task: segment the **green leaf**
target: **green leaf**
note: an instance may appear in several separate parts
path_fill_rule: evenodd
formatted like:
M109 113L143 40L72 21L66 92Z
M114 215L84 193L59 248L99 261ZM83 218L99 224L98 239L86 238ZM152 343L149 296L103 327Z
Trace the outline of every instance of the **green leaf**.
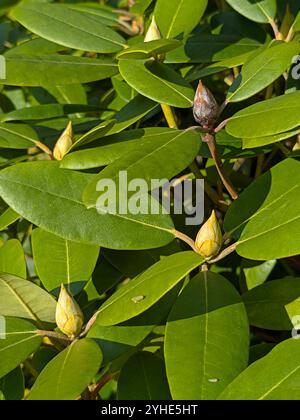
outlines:
M19 86L47 86L53 84L58 85L84 83L105 79L110 77L118 73L118 68L116 63L110 58L93 59L85 57L80 57L64 55L10 55L6 57L6 75L5 84Z
M69 150L69 152L86 145L96 140L100 139L113 127L114 123L114 121L105 121L96 126L76 140Z
M170 393L163 360L159 357L148 352L139 352L129 358L122 368L118 382L118 400L144 400L148 401L155 400L171 400Z
M87 95L84 86L81 84L77 84L73 85L48 86L47 91L56 98L59 103L64 104L87 104Z
M262 284L266 281L276 265L277 261L276 260L272 260L261 262L246 260L244 260L241 266L247 288L248 291Z
M148 42L144 42L138 43L133 46L126 49L117 54L117 59L145 59L157 56L157 55L171 51L177 48L181 45L181 41L175 40L162 39L160 40L156 40Z
M112 53L117 52L124 48L125 40L118 34L104 25L99 17L85 12L65 8L60 5L44 4L34 2L20 3L12 12L12 16L21 24L34 33L50 41L75 49L105 53Z
M5 400L20 400L23 398L25 389L24 376L21 368L19 367L12 371L0 380L0 391L3 395Z
M7 208L0 216L0 231L4 230L5 229L13 223L17 221L20 217L20 215L10 208Z
M244 65L252 56L254 52L247 52L247 53L239 55L235 57L219 61L203 68L203 66L198 67L194 68L186 75L186 79L191 82L213 74L219 73L230 68L238 67ZM256 50L255 55L258 54Z
M226 0L235 10L247 18L256 22L263 23L268 23L275 18L277 10L276 0Z
M13 166L0 172L0 191L3 198L14 210L18 212L26 219L50 232L69 240L116 249L142 249L153 248L165 245L174 239L173 223L168 215L159 214L155 215L149 214L128 215L104 213L99 214L95 209L86 209L81 199L82 193L87 184L92 181L93 175L74 172L59 168L57 162L33 162Z
M81 2L77 3L63 4L63 6L77 10L86 12L97 16L101 18L102 23L107 26L116 27L122 26L123 22L120 21L118 13L106 6L96 3L88 2L86 3Z
M247 149L260 147L271 144L276 143L283 140L291 138L300 134L300 129L297 129L287 132L273 135L269 136L254 138L244 138L243 141L243 149Z
M175 71L164 64L153 61L144 62L143 60L119 60L119 69L122 76L127 83L141 94L155 101L180 108L188 108L192 107L194 96L194 92L191 86Z
M293 57L300 52L300 43L281 43L283 44L276 45L261 52L244 65L240 74L230 88L227 97L227 102L237 102L242 101L256 94L269 85L282 75L285 70L291 66Z
M35 146L38 141L38 137L36 131L29 126L24 124L4 123L0 123L0 147L5 148L22 149L26 149Z
M66 240L41 229L35 229L32 234L32 245L34 261L38 276L47 290L52 291L59 287L62 283L68 286L69 290L72 290L72 286L82 288L85 282L89 280L94 270L99 254L99 247L91 245L82 244L75 242Z
M109 135L115 134L121 132L143 118L156 109L160 108L158 104L147 98L141 95L138 95L134 98L119 111L114 116L116 123L110 130L106 135L111 134Z
M292 302L300 296L300 279L296 278L288 277L282 279L268 282L247 292L243 296L244 303L245 303L249 319L251 325L264 329L275 330L284 330L291 331L293 327L291 320L285 306Z
M19 277L26 278L27 273L24 250L20 242L16 239L11 239L4 243L0 248L0 272L8 273Z
M268 172L257 179L244 191L236 202L232 205L227 213L225 220L224 227L228 234L238 238L237 251L243 257L256 260L266 260L282 258L299 254L300 250L300 238L296 235L291 236L291 232L297 232L300 228L300 202L298 198L300 189L300 162L292 159L287 159L275 166Z
M59 45L45 39L37 37L24 42L12 48L5 52L5 57L17 55L30 55L53 54L67 49L66 47Z
M168 318L165 339L165 355L168 378L173 399L208 400L215 399L222 391L248 364L249 329L246 311L238 293L228 281L220 275L209 272L195 276L184 289L178 298ZM192 372L192 375L187 375L186 372Z
M118 269L108 262L105 258L101 253L99 260L90 280L85 284L78 297L78 300L81 307L85 307L90 303L94 301L100 300L104 297L102 295L114 287L121 281L124 276Z
M97 317L99 324L105 326L118 324L134 317L144 312L157 302L169 291L174 287L188 274L202 263L203 259L197 254L190 251L175 254L164 258L160 261L138 276L116 292L101 306Z
M65 115L78 113L95 112L99 111L98 107L81 104L76 105L74 104L44 104L35 106L27 107L12 111L8 113L1 116L1 121L5 122L14 121L41 120L55 118L64 117Z
M4 318L3 325L0 326L5 328L5 332L1 327L0 340L0 378L6 375L26 359L34 352L38 349L42 342L42 338L35 333L36 327L31 323L25 320L14 318Z
M218 35L201 33L199 34L192 35L186 39L184 45L168 53L165 62L168 63L185 63L189 62L194 63L209 63L224 60L228 60L246 53L252 52L261 47L261 44L256 40L245 38L241 38L240 36L223 34Z
M74 400L81 394L90 383L100 368L102 360L102 355L101 351L95 342L90 339L85 339L74 342L57 356L49 362L39 376L31 390L29 400Z
M114 162L96 176L86 188L83 194L83 200L87 208L96 207L97 201L99 197L99 191L97 191L97 186L99 181L107 179L114 181L117 186L121 188L119 181L119 175L120 171L126 171L126 174L128 182L137 178L142 178L148 185L150 191L151 179L170 179L183 170L193 161L199 150L199 136L195 131L189 130L177 130L169 129L161 133L161 129L156 130L152 129L153 137L142 143L137 147ZM170 161L170 154L175 158Z
M166 139L174 136L174 130L170 130L169 128L164 128L152 127L154 128L149 128L125 131L119 134L102 138L99 147L88 148L84 150L80 150L66 155L62 161L60 167L69 169L80 170L95 168L97 168L111 164L125 155L133 152L141 148L143 144L150 145L154 142L160 141L162 142Z
M231 383L221 395L219 399L226 400L299 400L300 390L300 348L298 340L293 339L289 339L276 346L268 355L254 363L249 367L237 378Z
M296 17L293 25L293 32L297 32L300 31L300 12L299 12Z
M9 316L23 318L36 321L38 323L42 322L53 323L55 322L55 318L56 302L48 293L30 281L8 274L1 274L0 279L0 293L1 297L0 308L0 314L4 316Z
M180 283L171 290L161 299L143 313L125 322L111 326L102 326L97 318L88 334L88 337L95 339L103 352L104 366L124 354L134 350L151 332L155 326L160 325L166 318L183 284Z
M252 138L267 136L280 133L296 128L300 123L300 92L295 92L257 103L240 111L231 118L229 120L226 126L226 131L235 137Z
M197 2L190 0L173 0L171 5L168 0L158 0L154 12L154 13L158 26L164 38L174 38L180 35L188 35L197 25L200 21L204 13L208 3L208 0L197 0Z

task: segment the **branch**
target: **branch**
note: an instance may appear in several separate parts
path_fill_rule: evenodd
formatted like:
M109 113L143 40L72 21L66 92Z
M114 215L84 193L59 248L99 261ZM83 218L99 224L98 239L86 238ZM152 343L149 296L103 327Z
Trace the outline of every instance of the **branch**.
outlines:
M235 200L238 198L238 194L234 188L233 185L229 179L224 171L223 166L221 159L220 159L214 134L206 134L203 139L208 145L211 155L215 163L217 170L222 181L225 187L233 200Z

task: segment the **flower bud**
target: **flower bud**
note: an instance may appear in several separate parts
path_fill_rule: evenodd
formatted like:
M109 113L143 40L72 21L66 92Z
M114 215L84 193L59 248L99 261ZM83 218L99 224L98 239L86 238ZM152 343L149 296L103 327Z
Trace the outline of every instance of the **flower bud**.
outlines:
M68 293L63 284L62 283L60 293L57 304L56 311L56 321L57 325L62 332L70 338L74 338L79 335L82 329L84 318L81 310L79 306L69 293Z
M193 109L194 118L199 125L205 128L212 128L219 116L220 108L211 92L204 86L200 80L198 86L194 100L194 104Z
M160 40L162 37L159 29L156 23L155 17L153 15L151 23L144 39L144 42L150 42L156 40Z
M197 250L201 256L208 260L216 256L219 252L221 248L223 240L220 225L213 210L211 217L207 221L201 228L198 234L195 242L195 246Z
M62 160L63 158L67 153L72 145L73 141L73 137L72 122L70 121L68 125L60 137L57 141L55 146L54 148L53 155L56 160Z

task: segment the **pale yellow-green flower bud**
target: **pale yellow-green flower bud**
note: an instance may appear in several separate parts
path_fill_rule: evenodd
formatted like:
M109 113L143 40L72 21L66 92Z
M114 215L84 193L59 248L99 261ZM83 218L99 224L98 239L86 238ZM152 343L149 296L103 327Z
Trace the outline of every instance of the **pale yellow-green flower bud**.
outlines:
M70 121L68 125L57 141L55 146L54 148L53 155L56 160L62 160L65 155L66 155L73 143L73 135L72 122Z
M156 40L160 40L162 37L159 29L156 23L155 17L153 15L151 23L144 39L144 42L148 42Z
M208 260L216 256L219 252L221 248L223 240L221 229L219 223L217 219L214 210L210 217L207 221L201 228L196 238L195 245L197 250L201 256Z
M79 306L73 298L67 291L62 283L60 293L57 304L56 311L56 322L59 329L66 335L71 338L77 337L80 333L82 329L84 318L81 310Z

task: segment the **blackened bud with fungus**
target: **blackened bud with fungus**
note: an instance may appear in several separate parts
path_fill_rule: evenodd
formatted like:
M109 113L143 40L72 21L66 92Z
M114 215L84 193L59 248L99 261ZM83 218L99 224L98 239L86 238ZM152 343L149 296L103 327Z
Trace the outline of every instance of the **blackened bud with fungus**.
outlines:
M200 80L198 86L196 93L194 101L193 112L195 121L203 128L209 128L213 127L215 123L219 116L220 109L212 93L203 85Z

